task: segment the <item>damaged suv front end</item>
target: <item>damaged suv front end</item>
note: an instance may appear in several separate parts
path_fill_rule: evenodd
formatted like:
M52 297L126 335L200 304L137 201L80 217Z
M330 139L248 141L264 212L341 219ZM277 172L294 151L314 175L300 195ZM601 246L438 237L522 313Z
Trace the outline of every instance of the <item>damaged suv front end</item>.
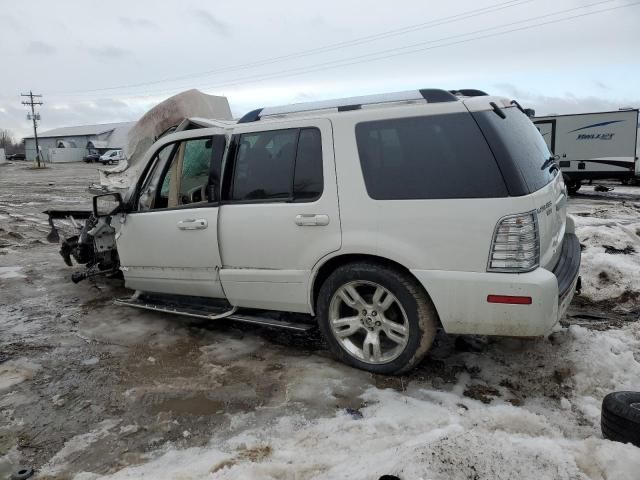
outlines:
M116 216L123 208L123 200L120 193L108 193L93 197L93 210L48 210L44 212L48 215L49 223L51 230L47 238L49 242L60 243L60 254L68 266L73 266L72 258L76 264L85 266L84 270L74 272L71 277L72 281L76 283L88 278L98 276L117 277L121 275L119 259L115 243L116 230L112 224L113 220L121 217ZM60 242L60 233L53 220L66 220L77 233Z

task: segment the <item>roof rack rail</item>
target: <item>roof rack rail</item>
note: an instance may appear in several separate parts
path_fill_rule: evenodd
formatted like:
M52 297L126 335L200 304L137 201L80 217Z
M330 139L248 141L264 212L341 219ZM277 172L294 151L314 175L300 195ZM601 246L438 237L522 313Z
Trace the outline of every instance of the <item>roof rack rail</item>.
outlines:
M264 117L306 112L320 110L336 109L340 112L360 109L364 105L369 105L398 102L425 101L428 103L437 103L458 101L457 97L448 91L439 89L423 89L417 90L371 95L329 100L303 103L257 109L245 114L237 123L247 123L257 121Z
M488 93L485 92L480 90L474 89L459 89L455 90L450 90L449 92L454 95L459 96L469 97L482 96L488 96Z

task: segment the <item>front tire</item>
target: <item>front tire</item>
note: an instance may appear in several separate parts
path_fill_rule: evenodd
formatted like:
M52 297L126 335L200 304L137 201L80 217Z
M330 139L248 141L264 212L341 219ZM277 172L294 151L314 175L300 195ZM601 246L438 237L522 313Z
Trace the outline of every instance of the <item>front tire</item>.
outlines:
M438 325L437 313L429 297L416 279L398 269L373 263L348 263L335 270L324 282L319 293L317 307L319 327L333 354L342 361L354 367L375 373L389 375L400 374L413 368L421 361L433 343Z

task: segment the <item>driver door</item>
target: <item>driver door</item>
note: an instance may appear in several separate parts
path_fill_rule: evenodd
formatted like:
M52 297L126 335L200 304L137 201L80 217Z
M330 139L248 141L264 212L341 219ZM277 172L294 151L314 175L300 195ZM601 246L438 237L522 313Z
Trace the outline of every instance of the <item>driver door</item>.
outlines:
M116 236L117 247L127 287L140 291L219 298L224 298L219 276L220 260L217 235L218 213L219 209L217 187L219 183L221 164L226 144L225 135L211 135L166 141L157 150L151 159L146 176L139 184L133 203L132 211L125 216Z

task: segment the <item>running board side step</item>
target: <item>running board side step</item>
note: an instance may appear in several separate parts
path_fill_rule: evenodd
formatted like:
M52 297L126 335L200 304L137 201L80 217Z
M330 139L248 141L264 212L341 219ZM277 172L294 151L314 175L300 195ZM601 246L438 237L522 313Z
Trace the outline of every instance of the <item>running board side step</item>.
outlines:
M315 324L308 321L309 316L293 314L284 314L276 312L256 310L239 310L223 301L198 297L185 297L174 295L148 295L135 293L132 297L116 299L114 303L118 305L128 306L137 308L210 320L226 319L256 325L283 329L300 332L306 332L315 328ZM294 321L280 317L305 317L303 321Z

